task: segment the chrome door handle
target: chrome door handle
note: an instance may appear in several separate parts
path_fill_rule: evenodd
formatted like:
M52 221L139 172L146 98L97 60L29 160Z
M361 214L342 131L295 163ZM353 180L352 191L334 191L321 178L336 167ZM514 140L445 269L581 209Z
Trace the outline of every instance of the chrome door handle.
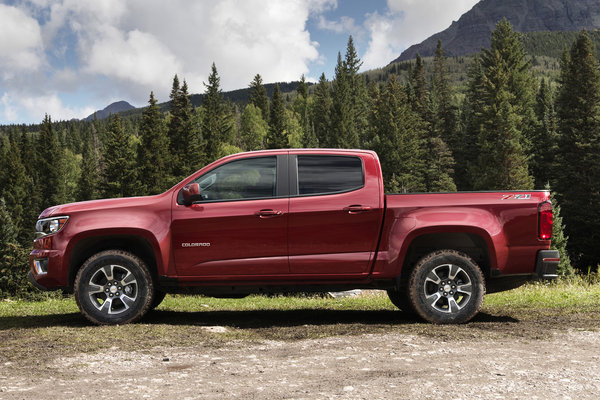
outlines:
M265 218L277 216L280 216L284 213L281 211L276 211L272 209L263 209L256 212L255 211L255 215L260 217L261 218Z
M369 211L371 210L371 207L367 206L357 205L350 205L352 206L345 207L344 206L343 211L347 211L350 214L354 214Z

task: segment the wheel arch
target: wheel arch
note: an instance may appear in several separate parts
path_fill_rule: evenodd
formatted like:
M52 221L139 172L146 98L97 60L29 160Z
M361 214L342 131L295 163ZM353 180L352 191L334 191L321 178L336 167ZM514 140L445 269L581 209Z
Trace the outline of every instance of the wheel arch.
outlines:
M435 231L425 230L415 232L408 238L401 267L400 280L399 284L406 281L409 277L416 263L423 257L435 251L447 249L459 251L467 255L474 260L482 271L486 280L490 277L495 266L493 261L495 256L491 239L485 232L481 232L476 229L460 229L456 227L449 227L441 231L439 230Z
M78 271L86 260L92 256L102 251L112 249L126 251L136 255L144 261L148 267L155 282L157 282L159 263L155 248L149 239L139 234L119 234L99 233L95 235L89 236L77 241L71 250L69 255L68 284L72 288Z

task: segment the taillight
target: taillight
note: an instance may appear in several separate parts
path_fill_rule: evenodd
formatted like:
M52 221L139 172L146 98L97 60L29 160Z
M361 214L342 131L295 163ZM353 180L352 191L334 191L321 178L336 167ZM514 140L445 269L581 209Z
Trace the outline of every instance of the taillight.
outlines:
M544 202L539 205L538 213L539 219L539 225L538 229L539 239L544 240L550 240L552 237L553 217L552 204L549 202Z

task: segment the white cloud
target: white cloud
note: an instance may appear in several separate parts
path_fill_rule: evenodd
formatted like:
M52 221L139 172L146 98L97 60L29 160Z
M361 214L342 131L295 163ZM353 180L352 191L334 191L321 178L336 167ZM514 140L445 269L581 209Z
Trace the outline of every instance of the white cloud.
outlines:
M0 100L0 103L2 107L2 112L6 121L10 122L14 122L18 119L18 114L13 105L10 96L5 92Z
M0 4L0 69L3 79L11 79L15 73L25 70L35 70L39 68L43 61L43 50L40 27L37 21L18 8Z
M365 23L370 36L368 48L363 58L363 70L380 67L387 64L400 55L402 51L411 45L419 43L428 37L446 28L455 20L475 5L480 0L387 0L389 11L383 15L376 13L369 15Z
M367 70L380 67L387 64L401 53L400 46L393 44L391 37L394 33L394 23L393 19L375 13L370 16L365 23L370 35L368 47L363 57L363 62L362 69Z
M338 0L309 0L306 2L309 9L312 13L318 14L328 10L338 8Z
M94 112L93 107L86 106L80 107L75 107L65 106L62 101L56 93L52 93L44 96L28 97L21 97L17 102L18 106L19 106L26 110L27 114L36 121L41 121L45 114L52 116L54 120L68 120L74 118L82 118L86 117Z
M318 19L318 23L317 25L319 29L328 30L339 34L344 33L355 34L363 29L356 25L354 19L350 17L346 16L342 16L338 21L334 21L328 20L321 14Z
M5 92L0 100L0 113L5 121L9 123L20 123L19 118L27 118L28 120L41 122L45 113L49 115L55 120L68 120L74 118L84 118L96 111L91 107L87 106L81 107L72 107L64 105L57 93L52 93L44 95L29 96L25 96L20 93L9 93Z
M303 73L308 72L308 63L318 59L317 44L311 41L305 25L310 14L335 6L337 2L329 0L316 0L305 2L293 0L225 0L217 2L190 2L186 0L174 0L167 3L159 0L133 0L126 3L126 8L114 13L97 13L95 0L76 7L71 5L76 0L69 0L68 6L73 19L86 28L75 27L79 40L79 52L86 65L85 71L115 78L136 97L135 101L145 101L150 89L154 89L159 97L168 96L172 76L176 73L187 80L192 92L202 92L213 62L217 64L223 90L229 90L247 86L256 73L260 73L266 82L297 79Z
M128 81L150 87L155 83L181 69L181 66L176 57L158 40L151 34L135 30L125 33L121 32L116 29L111 29L106 35L93 43L86 57L87 66L84 71L93 74L101 74L121 80Z
M265 82L294 80L309 72L308 65L319 61L318 43L311 40L306 24L309 17L337 7L337 0L224 0L220 1L158 0L23 0L14 7L0 5L0 33L4 33L0 46L0 83L8 93L22 93L24 100L11 101L9 109L0 102L0 114L6 121L9 117L28 115L40 106L37 114L49 113L56 119L68 119L88 108L84 103L81 108L65 106L55 93L77 94L83 100L82 92L86 93L87 102L100 109L114 99L124 99L135 104L145 104L150 91L154 91L160 101L167 101L174 73L186 79L192 93L203 93L212 61L216 63L224 91L248 86L256 73L261 73ZM16 65L28 65L38 69L28 74L21 74L8 83L6 60ZM8 29L14 40L8 45L4 38ZM10 50L9 45L22 49L21 53ZM5 54L19 54L9 60ZM31 15L43 22L41 26ZM10 19L18 22L7 25Z

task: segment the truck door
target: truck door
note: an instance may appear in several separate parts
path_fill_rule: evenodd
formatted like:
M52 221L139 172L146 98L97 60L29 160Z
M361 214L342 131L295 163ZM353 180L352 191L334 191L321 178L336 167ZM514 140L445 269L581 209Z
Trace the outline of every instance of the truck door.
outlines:
M290 270L291 274L334 274L367 274L376 248L383 211L380 201L380 178L374 167L376 160L368 160L367 167L363 158L352 155L299 155L290 155L290 188L291 194L289 210L289 238Z
M288 208L287 187L283 188L281 182L287 182L287 155L275 155L240 159L223 164L197 178L194 182L199 183L201 199L190 206L176 204L173 209L172 226L172 240L177 273L181 276L198 276L288 274L287 235Z

